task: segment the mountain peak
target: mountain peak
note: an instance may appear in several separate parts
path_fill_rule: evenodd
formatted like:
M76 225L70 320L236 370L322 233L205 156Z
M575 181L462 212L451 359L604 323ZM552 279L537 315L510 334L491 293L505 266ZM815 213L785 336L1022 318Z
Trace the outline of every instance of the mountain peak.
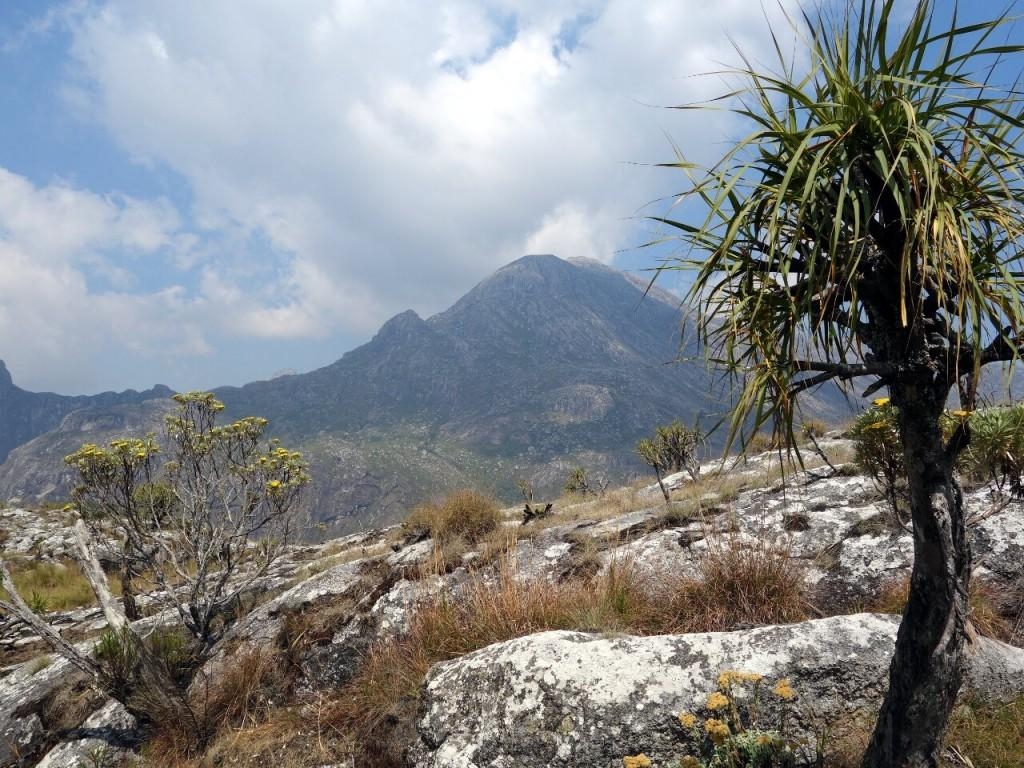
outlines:
M379 341L407 336L427 326L426 322L412 309L400 313L391 318L383 324L373 338Z
M8 389L13 387L13 380L6 366L4 361L0 358L0 389Z

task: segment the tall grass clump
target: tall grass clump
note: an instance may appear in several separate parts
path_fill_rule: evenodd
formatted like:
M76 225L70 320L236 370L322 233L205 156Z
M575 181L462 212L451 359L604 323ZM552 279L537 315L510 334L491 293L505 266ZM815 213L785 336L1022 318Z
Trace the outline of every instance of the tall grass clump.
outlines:
M414 534L431 536L435 542L443 544L458 538L470 544L478 542L500 525L501 517L498 505L493 499L478 492L466 489L453 492L439 504L423 504L413 509L404 524L405 529Z
M696 578L678 580L669 595L661 595L685 631L723 631L754 626L790 623L807 619L810 610L802 568L791 559L786 548L774 543L761 541L751 544L734 538L709 542L709 553L699 564Z

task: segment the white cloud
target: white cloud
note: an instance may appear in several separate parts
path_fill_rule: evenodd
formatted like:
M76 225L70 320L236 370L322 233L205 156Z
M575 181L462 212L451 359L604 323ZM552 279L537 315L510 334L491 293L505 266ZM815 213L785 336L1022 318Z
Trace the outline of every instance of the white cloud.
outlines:
M410 305L424 313L436 311L520 249L540 248L610 260L614 251L640 239L623 221L674 182L625 164L663 159L670 152L662 128L699 153L729 130L721 119L705 116L697 120L643 105L689 102L718 90L719 83L687 77L735 58L725 32L755 48L767 33L765 19L744 0L707 4L669 0L543 3L526 0L333 2L250 2L245 5L188 0L173 3L108 0L74 26L74 53L81 78L76 100L134 154L168 164L187 178L195 191L197 221L209 228L236 227L265 237L281 252L294 302L264 308L268 321L239 322L253 334L286 324L295 335L329 327L363 330ZM339 312L337 296L352 304Z
M178 248L179 216L166 200L147 202L121 196L101 196L60 181L38 187L23 177L0 167L0 326L0 351L19 379L64 391L81 391L82 384L104 380L95 370L104 358L132 354L142 360L163 356L207 354L210 350L201 329L202 300L189 300L180 287L169 286L147 292L138 288L140 261L161 257L163 251Z
M119 196L102 197L59 181L44 187L36 187L28 180L0 167L0 241L20 244L29 249L35 259L47 262L62 263L70 259L88 258L93 252L111 249L124 249L130 252L151 252L170 244L172 234L180 224L177 213L166 200L146 202Z
M72 36L66 102L78 115L101 125L141 165L167 166L187 181L193 195L193 210L177 212L170 203L96 194L59 181L39 186L0 168L0 291L17 299L0 305L0 350L17 349L17 368L61 386L60 359L81 365L101 349L174 355L218 353L229 340L367 337L387 317L410 306L424 315L442 309L490 271L529 251L612 260L616 251L645 239L630 219L643 204L672 191L679 178L632 164L665 160L672 152L663 132L698 157L730 139L733 128L722 115L696 115L649 107L696 101L722 89L716 79L689 77L735 59L727 33L757 58L766 48L768 27L782 22L779 9L751 14L750 0L723 0L711 6L696 0L446 0L431 4L415 0L251 0L245 4L199 0L75 0L64 14L46 16L46 29L59 22ZM31 345L17 339L27 327L35 339Z

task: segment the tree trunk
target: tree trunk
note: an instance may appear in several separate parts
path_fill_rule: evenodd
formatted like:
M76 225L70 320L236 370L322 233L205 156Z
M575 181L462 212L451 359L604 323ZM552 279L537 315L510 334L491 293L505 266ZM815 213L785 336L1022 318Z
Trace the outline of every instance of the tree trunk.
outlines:
M898 411L907 471L914 540L914 560L908 601L899 630L891 666L889 687L862 768L938 768L942 742L962 679L971 557L959 487L952 475L954 456L946 449L938 422L948 393L940 386L916 386L904 383L891 387L892 400Z
M657 481L660 488L664 497L666 503L670 502L670 495L663 482L661 474L659 467L655 464L654 468L656 475Z
M128 621L135 621L142 617L136 603L134 587L132 580L134 576L130 557L125 547L122 553L120 568L121 589L124 612Z

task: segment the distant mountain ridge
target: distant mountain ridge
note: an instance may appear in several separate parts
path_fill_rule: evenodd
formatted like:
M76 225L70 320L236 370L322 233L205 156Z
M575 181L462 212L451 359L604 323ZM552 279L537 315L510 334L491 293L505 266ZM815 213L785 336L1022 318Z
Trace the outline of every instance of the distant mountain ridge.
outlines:
M167 386L158 385L141 393L130 389L119 393L107 392L95 395L69 396L46 392L39 393L23 390L15 385L4 361L0 359L0 462L4 461L12 449L36 437L57 427L65 416L82 408L97 406L112 406L168 397L173 393Z
M620 481L643 469L632 452L637 439L674 418L688 423L723 410L725 398L691 346L680 347L681 310L678 299L656 288L645 295L646 282L593 261L539 255L522 257L485 279L448 309L425 320L408 310L387 321L370 341L319 370L214 390L231 416L260 415L270 419L272 433L308 456L314 481L310 501L314 517L333 533L394 521L412 503L460 486L474 486L510 498L518 478L530 479L542 494L555 492L572 466L581 465ZM68 485L58 458L84 441L102 442L129 424L158 429L164 407L140 404L151 391L90 404L87 397L77 408L102 411L103 419L63 418L76 409L60 400L46 430L21 443L0 468L0 497L58 496ZM833 419L849 410L836 396L825 395L812 403L816 416ZM0 415L7 406L0 391Z

